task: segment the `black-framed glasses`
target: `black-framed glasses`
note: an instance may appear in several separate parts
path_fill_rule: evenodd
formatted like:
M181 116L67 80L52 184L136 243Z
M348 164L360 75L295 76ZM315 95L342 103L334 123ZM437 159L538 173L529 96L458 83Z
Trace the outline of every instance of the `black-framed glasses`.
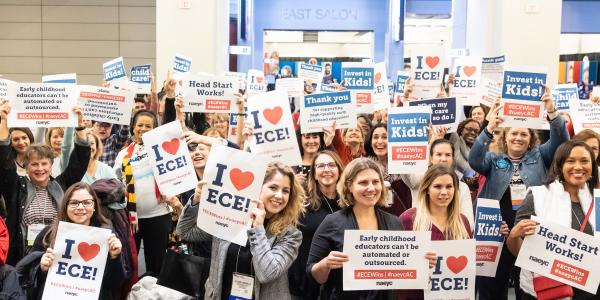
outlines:
M85 208L90 208L94 206L94 200L92 199L86 199L84 200L70 200L68 203L68 207L71 208L78 208L81 203Z
M187 143L188 150L191 152L195 151L197 149L198 145L197 143L189 143L188 145Z
M319 163L315 165L315 168L320 170L324 170L326 167L332 170L337 168L337 164L335 162L331 162L329 163Z

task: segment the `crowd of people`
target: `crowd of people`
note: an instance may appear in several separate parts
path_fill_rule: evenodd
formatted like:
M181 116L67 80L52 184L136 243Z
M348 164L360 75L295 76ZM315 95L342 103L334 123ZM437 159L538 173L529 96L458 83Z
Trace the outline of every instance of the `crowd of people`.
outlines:
M425 173L400 175L388 167L388 131L386 110L358 115L356 128L337 129L335 123L318 133L301 134L297 108L294 117L302 165L288 166L276 161L270 162L254 209L249 212L252 221L247 243L244 247L210 235L197 226L198 207L201 197L206 163L214 144L247 150L253 127L244 115L246 96L242 89L237 96L237 125L230 124L228 114L185 113L186 98L176 95L176 80L170 75L159 92L153 79L151 94L136 96L130 125L122 125L85 120L81 107L74 107L80 125L75 128L21 128L8 123L12 108L6 98L0 104L0 190L1 194L0 253L2 292L17 299L41 299L48 270L55 259L54 247L59 221L110 229L113 233L106 242L108 252L99 299L125 299L141 276L159 276L167 249L186 243L189 254L209 258L210 270L205 285L205 299L231 299L233 281L245 276L252 278L252 299L423 299L424 290L379 290L347 291L343 289L342 269L350 257L344 252L344 231L349 229L431 231L431 240L461 240L473 238L474 212L478 197L499 201L502 218L501 234L506 238L495 277L477 276L476 288L479 299L507 299L509 286L514 286L517 299L533 299L537 296L532 284L533 273L513 266L525 236L533 234L538 224L531 216L546 217L566 226L593 236L596 231L592 222L580 222L593 207L593 189L598 187L600 135L589 129L574 134L567 112L557 111L548 88L541 97L550 127L549 133L541 134L530 128L502 127L500 98L490 106L465 107L466 116L454 132L448 133L445 127L429 126L429 166ZM142 134L172 121L180 121L198 182L196 188L174 197L162 195L155 180ZM390 107L402 106L413 99L410 79L400 100L390 99ZM433 248L423 258L432 269L438 261ZM594 299L599 296L576 289L573 299ZM138 273L138 255L143 243L145 274ZM324 81L340 90L345 88L328 73ZM235 140L228 140L229 126L237 126L239 134ZM440 96L453 96L442 84ZM304 93L315 92L309 82ZM293 76L287 68L282 77Z

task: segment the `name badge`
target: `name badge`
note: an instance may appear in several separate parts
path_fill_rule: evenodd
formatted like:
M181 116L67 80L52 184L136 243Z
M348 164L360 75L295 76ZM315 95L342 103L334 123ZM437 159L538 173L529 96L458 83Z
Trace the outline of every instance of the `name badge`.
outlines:
M523 184L510 184L511 198L512 205L512 209L517 211L522 204L526 196L527 192L527 187Z
M36 238L39 234L46 226L45 224L32 224L28 226L27 231L27 245L32 247Z
M231 293L228 300L252 300L253 290L254 278L245 274L237 273L233 273L233 278L232 282Z

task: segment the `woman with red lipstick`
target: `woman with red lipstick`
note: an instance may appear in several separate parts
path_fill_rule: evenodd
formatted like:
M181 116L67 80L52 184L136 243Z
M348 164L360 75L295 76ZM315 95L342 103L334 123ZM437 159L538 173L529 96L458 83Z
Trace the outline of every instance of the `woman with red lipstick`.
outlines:
M26 170L23 164L24 160L24 156L26 151L30 145L34 143L34 136L30 129L25 127L15 127L9 129L10 139L10 145L13 151L14 155L14 161L16 166L17 174L20 176L26 176L27 174Z

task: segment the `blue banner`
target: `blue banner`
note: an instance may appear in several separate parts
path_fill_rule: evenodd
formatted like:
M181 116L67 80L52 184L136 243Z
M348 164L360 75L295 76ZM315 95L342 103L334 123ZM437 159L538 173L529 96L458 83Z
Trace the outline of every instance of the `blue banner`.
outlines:
M304 95L304 107L312 107L332 105L347 104L351 103L350 91L346 91L342 92L329 93L315 94Z
M131 81L142 84L150 84L150 81L151 65L149 64L146 65L134 66L131 69Z
M412 101L408 102L410 106L430 106L432 110L432 116L431 121L432 125L451 125L456 123L456 98L441 98L439 99L435 99Z
M181 55L177 55L175 57L175 61L174 66L173 68L175 72L184 73L189 72L191 67L191 59L183 56Z
M372 90L374 85L373 84L374 68L349 67L350 68L342 68L342 75L343 85L349 90Z
M500 232L502 220L501 212L499 208L477 206L475 216L475 221L474 236L477 241L488 241L503 242L504 239Z
M396 113L388 115L388 142L428 142L428 130L427 128L430 122L430 114L426 113Z
M511 71L505 71L503 77L502 98L505 99L526 100L531 101L539 101L544 92L544 87L542 86L546 81L546 73L535 73Z
M116 79L121 78L126 76L125 71L124 62L123 64L123 60L121 57L114 60L108 62L103 65L103 72L105 81L108 82Z

